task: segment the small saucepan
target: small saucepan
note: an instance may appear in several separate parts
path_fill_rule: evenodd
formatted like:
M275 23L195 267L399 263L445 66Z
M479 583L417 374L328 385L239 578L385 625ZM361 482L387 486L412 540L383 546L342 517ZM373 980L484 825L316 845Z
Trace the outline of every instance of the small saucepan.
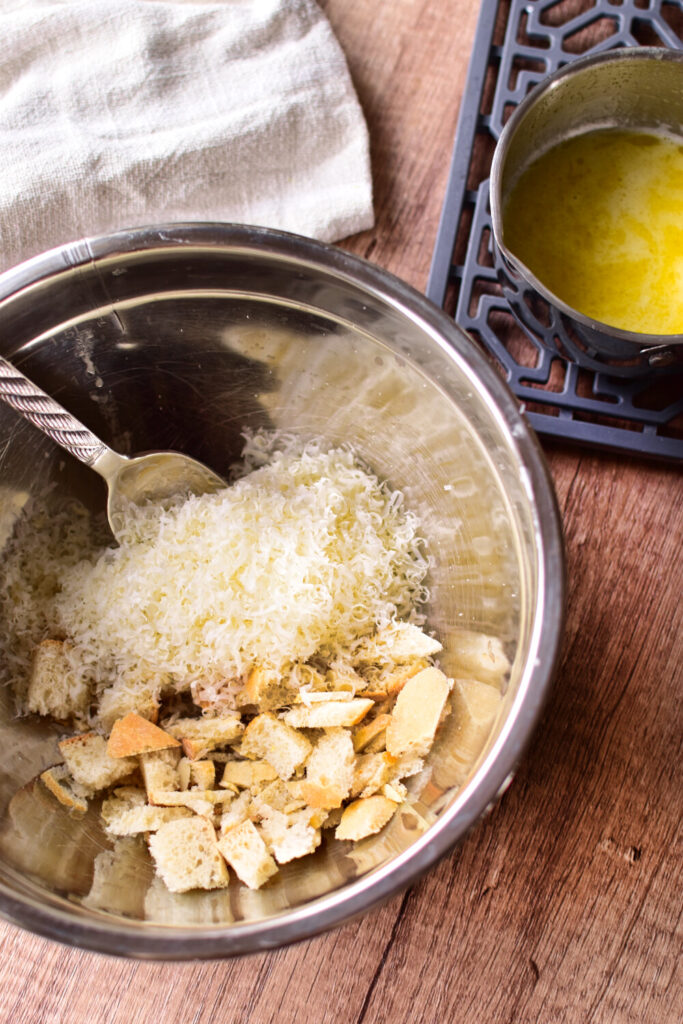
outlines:
M683 144L683 52L656 47L636 47L593 54L565 65L538 84L515 110L503 130L495 152L490 181L494 258L500 281L514 315L531 337L563 356L591 370L601 370L620 377L638 376L656 371L680 369L683 364L683 330L676 324L674 334L669 324L663 332L631 330L599 320L572 305L546 282L542 264L533 271L510 244L509 216L516 186L529 167L555 147L584 134L612 130L656 135ZM552 203L568 203L567 191L558 186L556 196L551 188ZM540 204L537 215L551 229ZM583 259L580 245L571 258Z

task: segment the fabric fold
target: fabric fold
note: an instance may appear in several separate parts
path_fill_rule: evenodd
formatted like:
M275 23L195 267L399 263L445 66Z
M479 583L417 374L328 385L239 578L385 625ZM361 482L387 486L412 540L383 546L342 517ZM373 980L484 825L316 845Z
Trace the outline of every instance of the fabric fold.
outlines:
M81 237L148 223L191 220L235 221L282 229L330 242L373 226L372 193L367 126L342 51L323 12L313 0L107 0L34 0L5 4L0 12L0 127L4 156L0 178L0 256L3 269L53 246Z

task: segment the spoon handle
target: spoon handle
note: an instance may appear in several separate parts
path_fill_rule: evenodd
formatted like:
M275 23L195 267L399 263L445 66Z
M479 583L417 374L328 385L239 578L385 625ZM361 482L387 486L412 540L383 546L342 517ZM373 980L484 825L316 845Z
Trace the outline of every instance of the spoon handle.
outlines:
M88 466L92 466L95 461L111 450L79 421L22 374L10 363L0 355L0 398L27 419L58 444Z

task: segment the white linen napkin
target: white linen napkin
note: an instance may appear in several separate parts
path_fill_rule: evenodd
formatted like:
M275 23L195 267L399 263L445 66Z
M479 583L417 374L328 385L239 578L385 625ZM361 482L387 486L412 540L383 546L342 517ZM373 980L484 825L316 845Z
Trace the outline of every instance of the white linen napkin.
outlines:
M343 54L325 16L313 0L5 0L0 8L0 263L2 269L49 248L83 236L161 221L200 220L234 221L280 228L332 242L373 225L372 198L367 129Z

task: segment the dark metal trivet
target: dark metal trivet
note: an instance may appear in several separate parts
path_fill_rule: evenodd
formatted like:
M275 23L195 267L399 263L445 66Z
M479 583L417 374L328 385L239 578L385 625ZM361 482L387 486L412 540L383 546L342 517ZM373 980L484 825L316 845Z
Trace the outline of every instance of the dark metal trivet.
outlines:
M493 148L511 111L535 84L557 68L581 55L618 46L660 45L683 49L683 0L520 0L483 0L456 135L452 165L427 290L428 297L454 315L456 321L479 340L504 371L511 388L523 404L528 421L540 433L594 445L683 460L683 374L678 372L624 379L580 368L528 337L519 326L502 296L491 256L491 221L488 200L488 178Z

